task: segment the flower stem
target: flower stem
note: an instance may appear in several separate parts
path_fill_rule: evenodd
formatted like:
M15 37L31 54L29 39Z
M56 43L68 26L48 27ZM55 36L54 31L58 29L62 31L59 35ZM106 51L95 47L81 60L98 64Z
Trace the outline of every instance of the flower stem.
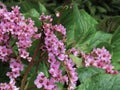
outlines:
M32 57L32 59L27 68L24 75L21 83L20 90L24 90L25 84L26 86L27 77L31 69L34 64L34 60L36 56L39 49L39 44L38 47L35 49L34 54Z

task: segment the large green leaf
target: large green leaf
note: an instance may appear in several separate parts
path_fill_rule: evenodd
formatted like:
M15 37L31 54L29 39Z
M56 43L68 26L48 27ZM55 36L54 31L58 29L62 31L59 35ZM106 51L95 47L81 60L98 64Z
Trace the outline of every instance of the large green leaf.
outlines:
M31 16L39 18L40 14L39 13L36 9L33 8L28 11L28 12Z
M112 75L106 74L102 74L100 75L95 75L91 77L93 78L90 78L80 85L76 90L120 90L120 75Z
M119 26L113 35L111 42L113 49L113 59L112 57L113 62L114 62L118 61L116 62L120 61L120 26Z
M97 31L96 33L90 42L89 46L91 46L88 48L92 48L95 47L102 42L106 42L110 43L110 42L112 35L113 34L109 34L101 31Z
M39 2L38 1L39 8L39 12L40 14L44 13L48 13L48 12L44 5Z
M32 9L22 15L26 16L24 17L27 18L32 18L30 19L34 20L35 24L35 26L39 27L37 28L41 27L41 23L39 19L40 14L35 10L37 9Z
M21 2L20 4L17 4L21 7L20 11L21 10L23 14L26 18L30 18L35 21L35 24L38 28L41 27L41 23L39 19L39 16L43 13L47 13L48 12L44 6L44 5L37 1L38 2L29 1L31 2L25 1Z
M89 38L95 33L96 29L95 27L97 23L98 22L94 19L83 10L79 10L76 4L74 2L73 8L68 8L65 10L64 11L62 14L61 18L60 19L60 23L61 23L66 27L67 31L67 45L71 45L72 44L74 46L82 46L79 44L83 43L87 44L85 42L89 41Z
M87 67L89 68L84 67L82 68L78 68L77 71L79 79L81 83L88 79L89 78L90 78L94 75L104 73L106 72L102 69L101 69L94 67Z
M112 64L114 67L114 69L120 71L120 63L118 62L113 62Z
M27 1L23 1L20 3L17 4L22 8L20 9L22 13L25 13L32 9L36 9L40 14L43 13L47 13L48 12L44 5L39 2L41 1L31 1L25 0Z

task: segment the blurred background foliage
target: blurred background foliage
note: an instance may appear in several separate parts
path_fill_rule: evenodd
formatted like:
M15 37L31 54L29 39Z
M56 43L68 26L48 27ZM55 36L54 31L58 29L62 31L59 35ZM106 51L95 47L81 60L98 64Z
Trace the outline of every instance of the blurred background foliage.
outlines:
M120 14L120 0L75 0L74 1L78 3L80 9L83 9L93 16L101 19L105 18L107 16L115 16ZM15 4L18 3L25 1L30 2L37 2L39 1L46 6L46 9L47 7L50 11L54 11L55 8L60 6L62 5L66 5L70 4L73 0L4 0L0 0L1 1L4 3L6 3L9 7L12 3L12 6L15 2Z

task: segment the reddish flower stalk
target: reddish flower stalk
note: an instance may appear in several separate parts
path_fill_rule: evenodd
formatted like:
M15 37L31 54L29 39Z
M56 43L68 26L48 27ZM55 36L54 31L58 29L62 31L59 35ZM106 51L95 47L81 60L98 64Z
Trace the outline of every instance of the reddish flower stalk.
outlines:
M22 80L21 83L20 90L24 90L26 83L28 75L31 69L34 64L34 61L36 57L37 53L39 50L39 46L40 48L39 44L38 46L34 52L34 56L33 54L32 59L27 68L24 75Z

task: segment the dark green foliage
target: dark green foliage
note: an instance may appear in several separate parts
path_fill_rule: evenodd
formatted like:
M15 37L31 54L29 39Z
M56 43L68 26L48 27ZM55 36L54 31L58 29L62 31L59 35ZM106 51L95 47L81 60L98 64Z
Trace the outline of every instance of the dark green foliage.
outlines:
M9 70L10 72L9 65L8 63L4 63L0 62L0 82L8 82L9 80L9 79L6 75L6 74Z

